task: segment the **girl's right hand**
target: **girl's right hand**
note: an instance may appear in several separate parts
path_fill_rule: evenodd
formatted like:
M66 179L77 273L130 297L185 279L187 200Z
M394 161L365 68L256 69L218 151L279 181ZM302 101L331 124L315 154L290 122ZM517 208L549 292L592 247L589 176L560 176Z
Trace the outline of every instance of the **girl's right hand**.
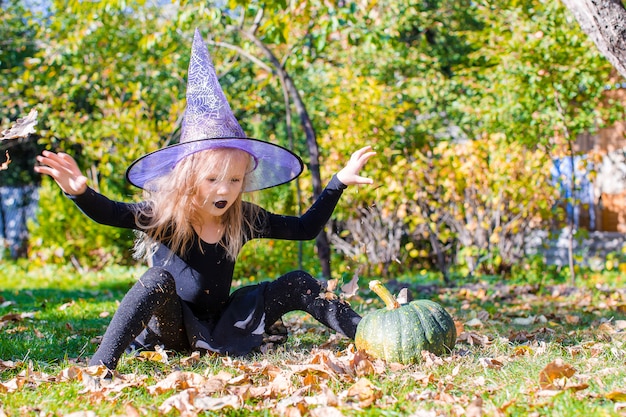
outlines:
M56 153L44 150L41 155L36 158L39 165L34 168L35 172L48 175L53 178L65 193L71 195L79 195L85 192L87 188L87 179L80 170L77 163L70 155L63 153Z

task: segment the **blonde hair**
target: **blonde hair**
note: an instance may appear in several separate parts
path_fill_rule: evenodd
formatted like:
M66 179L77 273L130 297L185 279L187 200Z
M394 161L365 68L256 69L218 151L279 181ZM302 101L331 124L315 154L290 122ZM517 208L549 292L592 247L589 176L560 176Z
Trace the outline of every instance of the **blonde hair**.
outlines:
M172 253L182 256L195 244L201 247L201 241L191 225L201 223L200 213L202 208L196 197L200 185L206 178L207 172L221 171L225 174L236 159L244 156L249 158L247 173L253 165L253 159L247 152L233 148L218 148L199 152L188 156L181 160L170 173L157 179L146 187L156 191L146 192L146 207L136 214L136 220L141 232L135 242L135 257L149 259L153 254L157 243L166 242ZM241 194L222 217L222 223L224 227L224 235L219 243L225 248L228 258L234 261L246 240L246 234L257 232L254 227L256 212L251 216L244 216L242 196ZM242 190L246 185L245 177Z

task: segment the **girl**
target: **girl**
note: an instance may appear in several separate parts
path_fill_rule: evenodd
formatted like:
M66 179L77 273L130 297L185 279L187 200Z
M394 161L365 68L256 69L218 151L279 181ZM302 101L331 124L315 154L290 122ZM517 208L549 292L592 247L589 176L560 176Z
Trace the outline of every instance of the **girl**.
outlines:
M196 30L189 71L186 111L179 143L149 154L133 163L126 174L130 182L146 190L146 199L138 204L112 201L89 187L75 160L67 154L44 151L38 158L37 172L51 176L85 214L98 223L138 230L143 236L136 241L136 251L153 260L153 264L123 298L90 364L114 369L126 348L153 350L157 344L168 350L179 351L201 350L243 356L262 344L264 334L285 313L297 310L305 311L331 329L353 338L361 317L344 302L320 297L325 291L324 285L302 270L290 272L273 281L244 287L230 294L236 257L244 244L254 238L306 240L315 238L329 219L342 192L349 185L372 184L373 180L358 175L364 165L375 153L367 146L354 152L346 166L337 173L307 212L299 217L273 214L254 204L242 201L242 193L281 184L294 178L303 170L300 159L287 150L276 145L246 137L232 114L214 74L214 69L199 34Z

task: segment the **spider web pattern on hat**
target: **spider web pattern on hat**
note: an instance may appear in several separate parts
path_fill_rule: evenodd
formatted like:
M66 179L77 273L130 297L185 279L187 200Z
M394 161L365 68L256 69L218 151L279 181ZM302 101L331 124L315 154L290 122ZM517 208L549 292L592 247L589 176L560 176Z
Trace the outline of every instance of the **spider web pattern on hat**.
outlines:
M172 145L143 156L132 163L126 174L128 181L138 187L151 189L150 182L171 172L179 161L194 153L217 148L234 148L246 151L255 159L255 169L247 175L246 187L244 191L252 191L271 187L288 182L296 178L303 171L303 164L300 158L289 150L278 145L256 139L248 138L234 116L217 78L215 68L200 34L196 28L193 42L188 72L187 95L187 104L181 129L181 138L178 144Z
M214 65L211 59L198 31L196 29L188 71L187 98L187 106L182 127L181 142L186 142L190 140L208 138L224 138L228 137L245 138L245 133L234 116L217 78Z

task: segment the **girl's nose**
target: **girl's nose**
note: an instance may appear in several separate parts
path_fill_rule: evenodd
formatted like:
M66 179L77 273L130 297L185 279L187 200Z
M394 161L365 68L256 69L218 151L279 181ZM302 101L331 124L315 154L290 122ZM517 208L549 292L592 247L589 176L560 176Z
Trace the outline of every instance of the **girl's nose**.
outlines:
M220 181L218 188L218 193L221 194L227 194L230 192L230 188L231 186L230 181Z

